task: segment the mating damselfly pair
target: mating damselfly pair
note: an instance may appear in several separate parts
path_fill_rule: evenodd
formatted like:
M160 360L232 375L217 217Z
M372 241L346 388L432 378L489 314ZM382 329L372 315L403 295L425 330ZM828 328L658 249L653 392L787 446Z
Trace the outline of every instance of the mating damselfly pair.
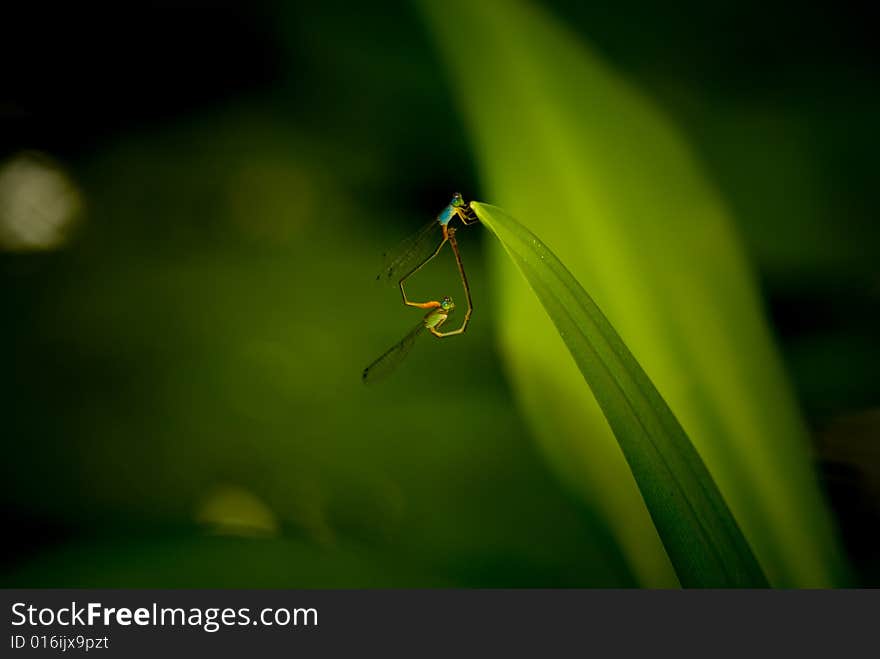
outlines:
M427 331L439 338L463 334L467 328L473 309L471 294L456 237L457 228L449 224L456 216L465 226L479 221L460 193L455 193L447 206L425 227L403 243L387 257L386 264L376 279L392 282L396 280L405 305L429 310L419 323L401 340L364 369L362 378L365 383L374 382L389 374L407 355L418 337ZM405 287L407 280L438 256L447 242L453 252L466 298L467 306L461 326L454 330L444 332L440 329L456 306L448 295L439 300L416 302L408 298Z

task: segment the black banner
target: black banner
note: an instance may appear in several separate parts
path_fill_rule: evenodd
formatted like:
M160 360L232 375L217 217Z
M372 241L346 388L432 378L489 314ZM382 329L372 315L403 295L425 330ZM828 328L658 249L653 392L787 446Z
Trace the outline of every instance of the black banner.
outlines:
M876 643L876 623L880 602L878 591L636 591L532 590L345 591L113 590L4 590L3 597L8 629L1 656L20 657L56 655L112 657L201 656L236 656L252 652L262 656L334 656L346 653L410 657L443 653L453 656L527 652L536 656L629 654L664 651L705 656L805 651L835 654L871 647Z

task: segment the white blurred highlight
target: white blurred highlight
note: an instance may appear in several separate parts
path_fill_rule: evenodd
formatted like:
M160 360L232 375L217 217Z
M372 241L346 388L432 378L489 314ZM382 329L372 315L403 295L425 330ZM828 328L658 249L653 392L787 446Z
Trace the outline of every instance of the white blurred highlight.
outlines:
M0 165L0 249L11 251L35 251L55 249L63 245L82 208L82 196L75 185L59 166L43 155L34 153L21 153Z

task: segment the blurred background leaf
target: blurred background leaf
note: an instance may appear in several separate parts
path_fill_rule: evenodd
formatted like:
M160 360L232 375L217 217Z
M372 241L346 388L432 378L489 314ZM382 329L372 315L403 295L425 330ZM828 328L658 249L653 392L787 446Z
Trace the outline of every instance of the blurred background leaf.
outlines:
M548 15L526 2L424 2L428 17L450 66L460 104L468 118L489 199L517 216L534 219L535 228L595 298L670 405L699 450L774 586L827 586L838 582L843 572L840 554L807 452L806 432L764 320L754 280L719 195L701 172L695 158L667 119L649 100ZM539 311L521 279L496 257L495 285L504 349L517 390L538 437L573 485L602 510L644 584L667 585L669 577L631 477L601 413L545 315ZM586 440L583 427L595 429Z

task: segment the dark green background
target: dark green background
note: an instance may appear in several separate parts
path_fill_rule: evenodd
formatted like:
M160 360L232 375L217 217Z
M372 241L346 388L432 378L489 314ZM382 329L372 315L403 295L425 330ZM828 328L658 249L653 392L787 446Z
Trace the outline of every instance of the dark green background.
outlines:
M392 291L373 284L384 251L437 213L454 189L481 198L469 147L442 67L415 9L405 2L366 6L336 1L320 3L133 4L117 10L14 10L3 42L4 82L0 95L4 162L27 150L49 155L79 188L85 207L63 250L0 253L4 310L0 334L7 355L0 422L4 449L2 584L26 586L544 586L635 585L627 564L596 518L562 487L533 444L508 388L494 339L492 292L483 265L479 228L462 239L477 310L466 337L442 344L424 339L394 378L371 390L359 382L361 368L417 322ZM629 0L600 8L559 1L546 6L659 102L686 135L733 211L760 279L769 315L813 434L815 455L846 545L863 584L880 584L880 424L877 343L880 295L876 209L878 130L877 50L870 22L853 8L763 2L655 4ZM204 519L225 493L258 502L273 523L256 529ZM447 259L414 285L425 295L455 281Z

